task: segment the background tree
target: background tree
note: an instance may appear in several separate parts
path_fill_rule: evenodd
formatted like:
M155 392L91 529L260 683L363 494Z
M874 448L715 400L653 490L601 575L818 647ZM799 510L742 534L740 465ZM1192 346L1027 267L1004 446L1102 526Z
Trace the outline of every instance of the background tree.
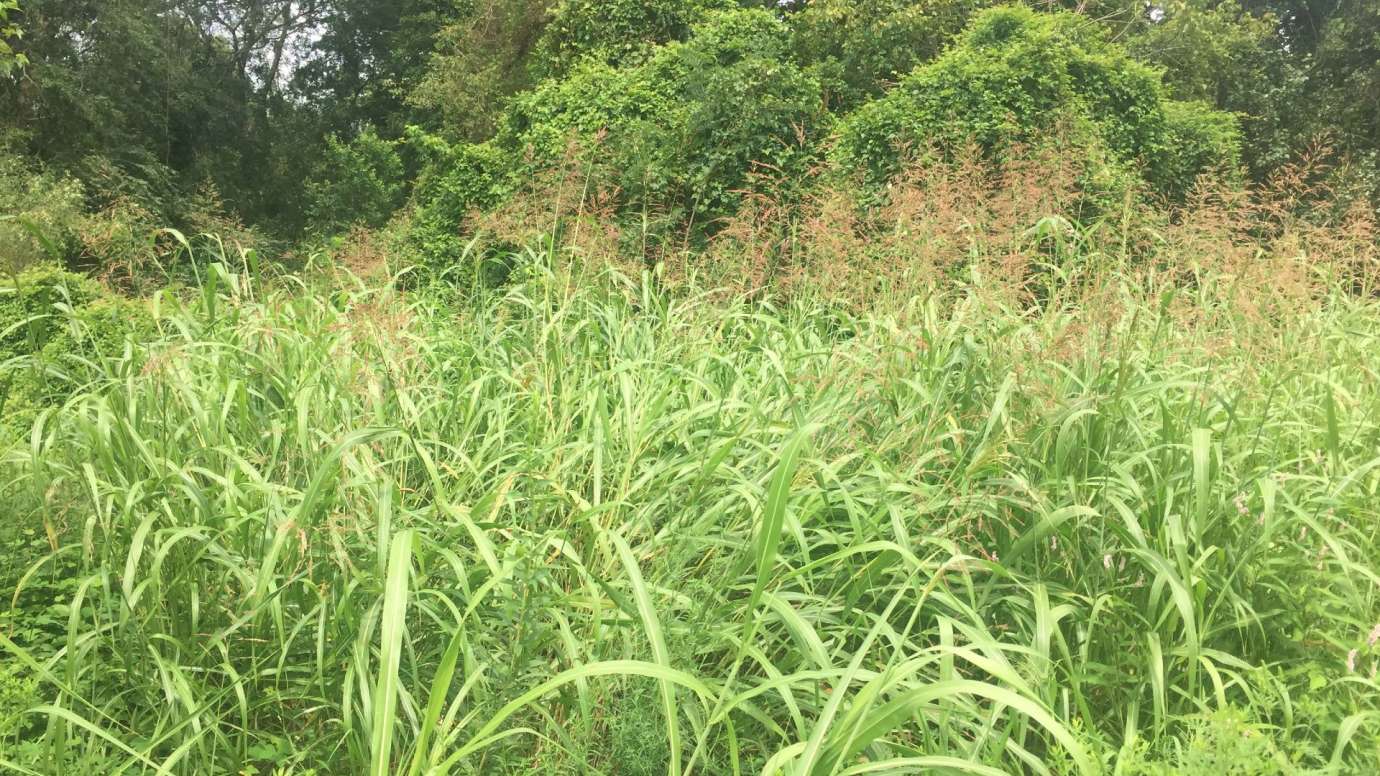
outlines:
M17 0L0 0L0 77L9 75L15 68L22 67L26 62L24 55L15 52L7 40L21 37L22 32L18 25L10 19L10 14L19 10Z
M1315 96L1314 108L1305 114L1316 123L1314 130L1317 134L1330 133L1343 151L1351 156L1360 182L1380 213L1380 5L1364 0L1344 0L1325 23L1308 76L1307 92Z
M986 4L983 0L814 0L791 6L790 23L794 31L795 54L801 62L816 70L825 88L830 108L847 111L909 74L914 67L939 55L966 23L972 12Z
M380 3L369 0L334 0L322 9L318 35L295 66L290 85L291 95L330 131L349 133L363 126L374 126L385 137L399 137L409 123L430 123L432 116L408 98L433 67L432 57L443 29L472 12L472 0L405 0L393 3Z
M837 156L844 169L865 169L875 181L882 182L912 158L932 153L944 155L974 142L990 160L1000 163L1009 149L1071 142L1059 152L1090 161L1105 159L1110 173L1139 172L1155 190L1174 199L1182 198L1199 174L1211 166L1235 167L1239 141L1234 119L1203 104L1170 101L1157 71L1130 58L1103 28L1087 24L1072 13L1039 14L1021 7L1005 7L981 13L946 54L916 70L883 97L865 105L844 121Z
M688 38L693 25L704 20L709 11L732 9L736 4L731 0L561 0L550 10L550 20L543 30L533 65L536 74L543 77L561 76L582 60L595 60L611 65L635 64L643 60L656 46Z
M307 185L308 215L313 226L326 231L338 230L352 226L380 227L401 203L404 170L395 143L380 138L372 128L367 128L347 143L334 135L327 138L326 152L314 175Z
M89 210L133 201L163 223L191 223L193 202L219 201L231 214L289 240L312 226L305 181L318 180L340 146L349 147L370 128L381 142L396 142L414 125L447 144L480 143L503 134L502 154L519 154L540 125L570 131L565 115L585 129L614 98L581 91L608 80L627 88L633 70L691 55L698 29L713 15L744 6L779 23L771 55L751 57L765 80L742 71L741 95L719 80L747 65L710 64L701 75L672 69L655 89L663 103L638 108L684 134L665 147L698 148L696 139L734 135L742 127L768 127L764 164L779 155L774 101L754 105L738 98L776 77L784 79L777 96L795 88L797 76L814 83L825 118L812 132L868 108L953 47L957 33L992 0L700 0L643 2L568 0L264 0L27 0L20 15L15 0L0 0L6 31L0 80L0 145L27 160L21 166L80 179ZM1033 13L1076 12L1080 26L1101 29L1136 61L1158 70L1168 96L1236 114L1241 126L1241 160L1259 181L1324 137L1349 164L1348 184L1380 201L1380 86L1377 5L1364 0L1026 0ZM671 190L656 181L689 181L682 173L652 174L689 164L658 155L661 145L620 117L605 126L613 138L638 137L639 156L622 150L627 189ZM451 172L426 167L444 159L492 159L489 153L432 154L423 142L396 146L404 168L400 203L416 181L451 179L474 166L467 161ZM737 157L746 143L728 148L704 146L704 181L748 163ZM486 166L482 184L449 186L454 191L491 191L494 171ZM714 113L706 96L715 92L738 113ZM213 189L218 197L194 199L192 193ZM715 194L717 213L733 198ZM558 111L537 103L557 99Z
M408 97L411 106L432 118L434 126L450 137L467 140L482 140L492 134L507 100L532 84L531 59L549 17L550 0L470 0L469 7L439 32L434 53L425 72Z

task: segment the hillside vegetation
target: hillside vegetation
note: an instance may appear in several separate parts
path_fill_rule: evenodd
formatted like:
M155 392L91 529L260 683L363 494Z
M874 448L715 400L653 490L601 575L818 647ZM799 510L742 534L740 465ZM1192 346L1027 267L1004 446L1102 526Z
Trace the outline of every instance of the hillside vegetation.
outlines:
M989 3L978 0L662 1L288 0L0 0L0 153L0 772L278 776L523 774L859 776L866 774L1346 775L1380 773L1380 177L1374 119L1376 13L1370 3Z

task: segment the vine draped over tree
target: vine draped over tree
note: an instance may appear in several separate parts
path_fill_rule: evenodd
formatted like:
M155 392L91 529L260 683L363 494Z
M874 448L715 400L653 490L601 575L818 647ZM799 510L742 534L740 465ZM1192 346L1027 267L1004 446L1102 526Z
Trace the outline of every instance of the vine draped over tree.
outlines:
M599 67L624 86L656 61L667 62L717 15L738 8L779 19L780 41L754 55L810 87L832 122L857 124L853 114L870 110L939 59L990 0L707 0L656 2L565 0L28 0L2 0L0 15L0 147L34 167L80 180L89 209L130 201L163 221L187 222L187 194L208 191L221 209L266 233L291 238L361 220L376 223L379 214L327 213L317 194L341 203L366 200L328 193L323 185L345 144L382 142L398 155L397 180L378 184L401 194L367 199L425 210L430 202L411 195L431 182L473 168L423 169L439 159L480 158L482 151L434 154L435 144L404 142L416 130L442 143L507 144L526 133L534 94L559 95L590 79ZM1380 5L1361 0L1027 0L1039 13L1074 13L1084 27L1104 29L1117 49L1162 74L1164 97L1234 114L1240 125L1239 158L1249 177L1259 181L1321 143L1346 162L1348 178L1334 183L1380 203ZM618 117L608 116L613 135L646 149L657 143ZM741 113L693 121L755 119ZM488 186L492 170L464 185ZM715 88L707 81L686 89ZM632 167L620 176L631 185Z

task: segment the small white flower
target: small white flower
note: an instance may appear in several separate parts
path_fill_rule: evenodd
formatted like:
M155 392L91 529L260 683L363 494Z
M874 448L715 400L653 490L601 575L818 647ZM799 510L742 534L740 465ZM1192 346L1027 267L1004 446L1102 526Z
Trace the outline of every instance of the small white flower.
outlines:
M1346 664L1348 673L1355 673L1356 663L1358 653L1358 649L1352 648L1348 654Z
M1112 558L1111 554L1104 554L1103 563L1104 569L1110 570L1112 566Z
M1380 623L1377 623L1372 629L1369 634L1367 641L1368 646L1374 646L1378 640L1380 642Z

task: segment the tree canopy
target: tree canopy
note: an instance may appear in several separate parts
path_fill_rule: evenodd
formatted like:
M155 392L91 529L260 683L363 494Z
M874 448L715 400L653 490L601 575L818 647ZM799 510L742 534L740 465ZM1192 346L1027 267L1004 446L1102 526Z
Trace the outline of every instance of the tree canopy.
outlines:
M1260 181L1321 144L1345 162L1346 188L1380 202L1380 9L1366 0L1202 0L1063 2L1040 0L991 10L989 0L847 0L642 2L565 0L38 0L3 0L0 14L0 144L28 165L80 181L89 210L129 201L173 224L188 220L188 193L209 190L227 215L286 240L412 212L422 221L458 229L466 208L504 200L504 192L577 144L600 147L601 182L618 189L620 207L712 227L766 179L807 187L825 164L883 175L913 153L974 143L995 159L1006 147L1047 140L1056 123L1084 148L1169 200L1181 199L1207 167ZM430 198L441 190L486 192L444 205ZM488 160L482 172L459 159Z

